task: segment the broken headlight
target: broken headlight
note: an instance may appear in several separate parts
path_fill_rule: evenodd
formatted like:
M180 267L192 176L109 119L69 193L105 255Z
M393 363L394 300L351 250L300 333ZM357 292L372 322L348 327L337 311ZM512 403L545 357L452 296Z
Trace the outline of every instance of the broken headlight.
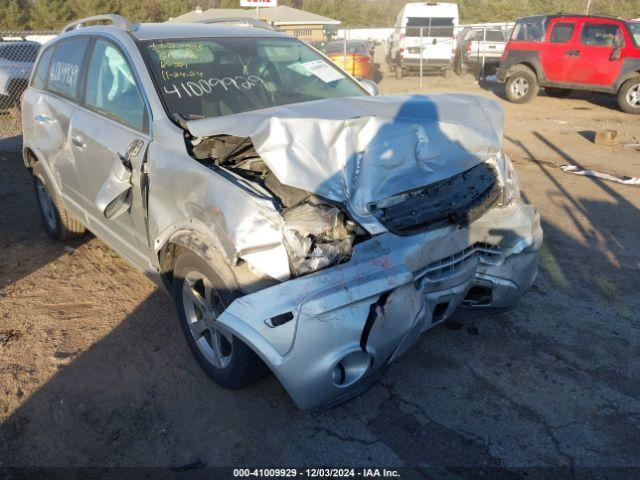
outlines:
M504 152L501 152L491 159L496 166L500 174L500 179L503 189L500 204L502 207L506 207L519 200L520 198L520 189L518 177L512 161Z
M292 274L298 276L313 272L331 266L336 265L350 258L357 228L356 224L351 220L337 207L323 203L315 202L313 199L299 205L289 208L283 213L284 223L283 233L285 246L288 252Z

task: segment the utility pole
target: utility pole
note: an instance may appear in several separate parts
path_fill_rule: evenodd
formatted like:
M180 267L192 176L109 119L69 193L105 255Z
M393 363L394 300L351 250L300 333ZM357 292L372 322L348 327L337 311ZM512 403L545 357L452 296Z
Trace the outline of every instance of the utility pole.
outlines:
M586 14L589 15L590 13L592 0L587 0L586 10Z

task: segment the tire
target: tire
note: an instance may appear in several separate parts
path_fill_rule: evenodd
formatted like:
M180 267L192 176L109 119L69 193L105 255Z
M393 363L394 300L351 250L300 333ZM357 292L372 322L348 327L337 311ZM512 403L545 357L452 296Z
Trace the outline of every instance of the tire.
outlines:
M520 104L526 103L532 100L539 93L539 85L535 73L526 66L520 65L513 68L508 77L505 83L505 94L508 100L513 103Z
M36 197L38 208L47 233L54 238L61 240L66 240L78 237L84 234L86 230L82 224L68 213L61 200L54 190L45 182L44 178L38 175L34 175L33 178Z
M222 258L215 257L216 270L205 260L189 250L183 250L176 262L174 270L173 292L181 327L190 350L200 367L214 382L228 389L237 389L252 384L267 373L268 369L258 356L245 344L235 336L221 328L215 326L215 319L233 300L241 295L231 271Z
M640 114L640 76L635 76L624 83L618 91L618 103L622 111L632 114Z
M567 98L572 92L571 90L567 89L557 88L545 87L545 94L550 97L559 98Z

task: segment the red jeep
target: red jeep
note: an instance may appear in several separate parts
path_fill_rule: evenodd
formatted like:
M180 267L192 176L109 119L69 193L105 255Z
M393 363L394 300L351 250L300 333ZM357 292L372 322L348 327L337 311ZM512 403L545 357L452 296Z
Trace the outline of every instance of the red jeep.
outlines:
M621 109L627 113L640 114L640 23L611 17L574 15L525 16L517 21L500 63L498 78L505 83L506 96L513 103L525 103L538 94L540 87L544 87L549 96L565 97L573 90L582 90L616 94Z

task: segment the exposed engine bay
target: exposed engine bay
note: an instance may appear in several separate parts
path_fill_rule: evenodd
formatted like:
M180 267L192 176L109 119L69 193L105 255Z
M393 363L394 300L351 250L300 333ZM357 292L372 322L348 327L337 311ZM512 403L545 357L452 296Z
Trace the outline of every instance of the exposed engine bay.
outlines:
M283 232L283 241L289 256L291 274L296 277L348 261L357 237L368 238L367 233L353 221L335 204L303 190L282 184L256 151L250 138L223 135L188 141L191 155L202 163L217 171L239 177L248 182L262 194L269 195L275 207L284 220Z

